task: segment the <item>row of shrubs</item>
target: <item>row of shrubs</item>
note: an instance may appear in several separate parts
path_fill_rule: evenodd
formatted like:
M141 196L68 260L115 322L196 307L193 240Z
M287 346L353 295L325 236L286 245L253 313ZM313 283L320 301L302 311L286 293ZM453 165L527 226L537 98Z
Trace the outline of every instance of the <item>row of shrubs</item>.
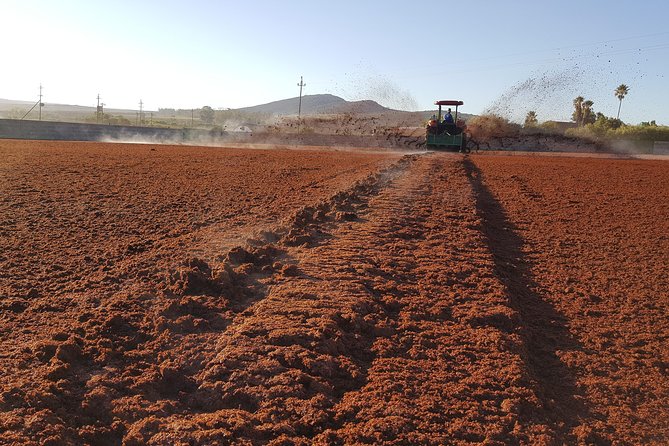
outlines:
M481 115L470 118L467 122L468 131L475 139L484 140L494 137L512 137L532 134L561 135L597 141L608 140L669 141L669 126L657 125L654 121L642 123L638 125L628 125L617 119L599 115L595 123L579 127L565 128L564 124L553 121L547 121L538 125L524 126L511 122L507 119L496 115Z
M588 124L582 127L567 130L566 135L584 138L615 140L620 139L642 141L669 141L669 126L662 126L646 124L634 125L630 125L622 124L615 128L607 127L596 122L593 124Z

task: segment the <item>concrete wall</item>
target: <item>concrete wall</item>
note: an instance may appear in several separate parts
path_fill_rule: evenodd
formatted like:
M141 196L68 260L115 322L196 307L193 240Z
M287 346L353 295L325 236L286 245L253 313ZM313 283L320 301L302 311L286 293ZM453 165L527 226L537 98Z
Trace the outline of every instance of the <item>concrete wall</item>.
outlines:
M655 141L653 149L653 154L664 155L669 155L669 141Z
M415 138L391 138L387 136L359 136L304 134L278 134L242 132L214 132L196 129L170 129L146 127L120 126L42 121L0 119L0 139L26 139L43 140L144 142L201 145L233 143L250 143L284 145L345 146L368 147L402 147L411 145Z
M170 129L146 127L123 126L92 124L72 123L45 121L21 120L0 119L0 138L5 139L67 140L78 141L123 140L154 140L158 142L170 142L179 143L184 141L201 139L204 141L212 139L212 135L206 130L188 129Z

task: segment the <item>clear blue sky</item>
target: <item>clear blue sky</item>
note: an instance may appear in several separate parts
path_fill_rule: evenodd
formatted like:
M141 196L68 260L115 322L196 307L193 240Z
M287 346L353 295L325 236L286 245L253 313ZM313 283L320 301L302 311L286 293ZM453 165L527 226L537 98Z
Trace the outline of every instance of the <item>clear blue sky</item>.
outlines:
M537 111L540 121L549 119L570 120L572 98L581 95L595 102L594 109L614 117L619 103L612 91L623 82L631 88L622 104L621 118L630 124L653 119L669 125L669 3L665 0L626 2L587 0L551 2L525 1L430 2L341 0L333 1L242 1L42 0L3 0L0 9L0 39L4 51L0 79L0 98L37 100L40 81L44 87L44 102L94 105L98 92L108 108L137 108L141 98L146 109L199 107L204 106L238 108L297 96L300 76L305 76L305 94L332 93L349 100L372 99L390 107L413 110L431 109L435 99L464 99L463 112L481 113L490 108L519 121L529 109Z

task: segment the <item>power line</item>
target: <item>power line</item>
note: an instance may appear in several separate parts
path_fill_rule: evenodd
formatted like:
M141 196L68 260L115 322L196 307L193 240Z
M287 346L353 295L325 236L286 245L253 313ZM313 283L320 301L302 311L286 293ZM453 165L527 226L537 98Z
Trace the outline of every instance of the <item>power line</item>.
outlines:
M450 64L450 69L438 69L428 72L422 71L407 75L397 77L397 79L411 79L419 77L428 77L439 76L446 74L482 72L518 66L533 65L560 62L576 62L579 60L591 60L605 56L620 55L645 52L669 49L669 43L661 43L642 47L636 47L605 51L598 53L586 53L574 55L556 56L527 61L508 62L506 63L472 67L465 67L469 62L462 61ZM485 59L479 59L476 61L483 61L498 58L496 57Z
M585 43L521 52L501 54L488 57L474 58L461 58L457 61L448 61L448 69L432 66L430 71L414 70L408 67L404 69L396 71L395 79L411 79L419 77L432 77L437 75L472 72L482 72L497 69L523 65L533 65L550 62L565 61L572 61L576 59L593 58L609 55L613 55L635 53L643 51L655 51L669 48L669 42L649 43L644 46L635 46L631 48L616 49L612 47L608 49L593 50L587 53L560 55L560 52L582 48L654 37L669 35L669 31L663 32ZM546 54L544 58L513 62L508 62L508 59L541 54ZM492 61L492 65L471 67L471 64ZM503 63L495 64L494 60L504 59ZM556 53L557 55L545 53Z
M497 59L506 59L512 57L523 56L542 53L567 50L572 49L605 44L625 41L665 35L669 34L669 32L661 32L657 33L637 36L625 37L614 39L587 43L583 43L558 47L514 53L510 53L488 57L475 59L470 59L461 63L464 63L480 62ZM647 47L648 48L652 48L658 44ZM666 43L660 44L665 45Z

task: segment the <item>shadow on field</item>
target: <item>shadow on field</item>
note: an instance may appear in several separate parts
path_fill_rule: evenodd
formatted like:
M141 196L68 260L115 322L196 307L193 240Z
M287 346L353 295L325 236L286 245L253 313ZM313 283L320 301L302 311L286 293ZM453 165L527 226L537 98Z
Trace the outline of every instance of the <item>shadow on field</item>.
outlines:
M572 430L583 423L589 416L589 411L577 389L571 370L557 356L556 351L581 350L581 346L568 332L565 317L536 291L538 287L532 276L531 263L526 259L522 248L525 243L508 217L502 205L493 195L484 182L482 173L470 158L465 157L463 164L469 180L475 194L477 211L483 220L482 231L494 260L495 272L504 285L511 306L520 316L520 333L525 347L521 355L528 369L534 390L541 401L541 409L527 415L531 423L547 423L559 441L576 442Z

